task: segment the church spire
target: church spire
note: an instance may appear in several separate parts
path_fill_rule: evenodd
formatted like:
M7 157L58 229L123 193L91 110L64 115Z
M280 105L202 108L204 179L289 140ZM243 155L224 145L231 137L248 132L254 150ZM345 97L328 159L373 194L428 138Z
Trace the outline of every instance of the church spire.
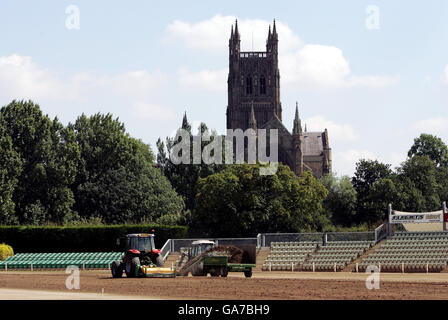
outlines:
M233 25L232 23L231 30L231 39L233 39L234 35Z
M240 39L240 35L238 31L238 21L236 18L235 26L235 30L234 34L236 39Z
M276 29L276 23L274 18L273 25L273 30L272 35L276 40L278 37L278 35Z
M255 115L254 113L253 102L251 104L251 112L249 120L249 128L256 130L257 130L257 125Z
M182 129L190 131L191 129L191 125L188 123L186 111L185 111L182 122L182 127L181 127Z
M301 121L299 117L298 104L298 102L296 102L296 108L294 121L293 130L293 134L302 134L302 130Z

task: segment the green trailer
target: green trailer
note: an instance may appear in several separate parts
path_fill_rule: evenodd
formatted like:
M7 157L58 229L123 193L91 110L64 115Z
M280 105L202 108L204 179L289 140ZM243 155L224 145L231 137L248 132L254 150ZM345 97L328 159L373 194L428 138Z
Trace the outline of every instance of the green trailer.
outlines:
M215 246L213 242L208 240L200 240L192 243L192 247L189 251L189 259L185 266L178 271L177 275L182 276L187 276L190 272L194 276L206 276L209 274L213 277L227 277L229 272L243 272L246 277L252 277L252 270L256 265L256 245L232 247L239 250L241 257L238 262L229 262L229 256L232 260L232 254L222 255L229 247Z

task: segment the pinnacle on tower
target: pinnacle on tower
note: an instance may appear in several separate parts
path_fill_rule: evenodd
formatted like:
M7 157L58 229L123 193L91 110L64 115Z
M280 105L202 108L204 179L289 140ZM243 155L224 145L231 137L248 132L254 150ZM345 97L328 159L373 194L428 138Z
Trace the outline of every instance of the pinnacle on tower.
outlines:
M235 38L238 39L240 38L240 35L238 31L238 22L236 18L235 26L235 30L234 35L235 33Z
M279 38L278 37L278 35L276 29L276 23L274 18L273 25L273 34L272 34L275 39Z
M253 101L251 104L251 114L249 120L249 128L251 128L255 130L257 130L257 125L255 116L253 106Z
M191 127L189 123L188 123L186 111L185 111L182 122L182 129L189 130L191 129Z
M299 117L298 106L298 102L296 102L296 108L294 121L293 128L293 134L301 134L302 132L301 121Z
M231 40L234 36L233 24L231 27Z

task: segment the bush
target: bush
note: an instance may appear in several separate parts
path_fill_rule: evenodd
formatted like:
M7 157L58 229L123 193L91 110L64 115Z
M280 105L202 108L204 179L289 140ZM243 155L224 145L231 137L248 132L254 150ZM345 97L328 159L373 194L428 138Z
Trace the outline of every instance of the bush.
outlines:
M0 242L7 241L15 248L16 252L71 252L104 251L115 251L119 250L116 244L116 239L131 233L149 233L153 228L155 231L155 243L157 248L161 248L168 239L173 238L184 238L188 237L188 231L187 227L179 226L169 226L150 224L145 225L118 225L100 226L68 226L64 227L58 226L0 226Z
M0 261L3 261L7 259L8 257L13 256L14 256L14 252L12 247L4 243L1 243L0 246Z

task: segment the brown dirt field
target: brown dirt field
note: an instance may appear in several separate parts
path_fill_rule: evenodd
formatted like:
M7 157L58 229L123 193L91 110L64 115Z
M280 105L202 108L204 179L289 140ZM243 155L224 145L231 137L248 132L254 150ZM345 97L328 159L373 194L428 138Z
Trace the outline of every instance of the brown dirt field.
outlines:
M333 299L342 300L353 299L357 300L398 299L448 299L448 282L438 276L436 281L409 281L389 279L380 282L380 290L367 290L365 284L366 275L355 275L338 273L335 279L331 279L331 274L318 276L321 278L309 279L312 275L301 273L292 273L289 279L287 273L272 274L266 273L255 273L253 278L247 279L238 274L223 278L199 277L180 277L168 279L112 279L107 271L83 271L80 280L81 293L101 293L103 288L105 294L166 299L243 299L247 300L280 299L308 300L313 299ZM0 272L0 288L28 289L35 290L70 292L65 286L65 282L68 275L61 271L51 272Z

